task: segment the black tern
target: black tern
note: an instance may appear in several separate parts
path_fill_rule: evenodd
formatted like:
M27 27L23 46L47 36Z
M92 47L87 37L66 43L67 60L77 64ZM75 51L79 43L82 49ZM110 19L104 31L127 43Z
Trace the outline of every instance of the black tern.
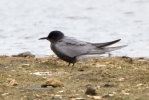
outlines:
M51 42L51 45L50 46L53 52L61 59L69 63L68 66L72 63L73 64L72 66L74 66L74 64L78 61L83 60L89 58L96 57L97 55L99 56L100 54L104 54L108 52L123 48L123 47L127 46L126 45L114 47L106 47L109 46L121 40L121 39L116 40L114 41L103 43L92 43L78 40L72 37L65 36L61 31L52 31L52 33L51 31L47 37L40 38L39 40L45 39Z

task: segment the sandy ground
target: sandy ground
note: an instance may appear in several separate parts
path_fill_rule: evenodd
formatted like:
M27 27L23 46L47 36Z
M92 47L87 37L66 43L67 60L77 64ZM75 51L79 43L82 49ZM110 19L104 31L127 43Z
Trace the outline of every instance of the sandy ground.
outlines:
M51 57L42 58L26 57L11 57L1 56L0 59L0 100L95 100L93 99L100 100L149 100L149 60L142 58L136 58L122 57L91 59L84 62L78 62L75 66L71 72L71 66L68 67L67 64L59 59ZM96 95L86 95L85 93L87 89L86 85L90 84L96 91ZM53 79L59 81L61 85L54 85L59 83L52 83L53 85L45 87L40 86L44 84L49 84L51 83L46 83L48 79Z

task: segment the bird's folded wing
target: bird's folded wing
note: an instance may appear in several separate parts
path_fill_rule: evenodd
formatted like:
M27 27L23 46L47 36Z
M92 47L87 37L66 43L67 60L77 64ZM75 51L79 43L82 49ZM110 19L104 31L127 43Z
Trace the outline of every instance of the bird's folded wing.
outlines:
M62 54L70 57L74 57L88 53L88 51L91 51L89 50L94 49L94 48L95 47L90 44L85 44L87 43L83 44L78 42L74 42L74 40L71 44L71 42L65 42L57 43L56 46L56 50Z
M90 43L74 39L75 38L71 39L73 38L66 38L58 42L55 46L56 46L56 50L60 53L69 57L76 57L81 55L94 54L102 54L106 52L109 52L107 51L103 48L98 48Z

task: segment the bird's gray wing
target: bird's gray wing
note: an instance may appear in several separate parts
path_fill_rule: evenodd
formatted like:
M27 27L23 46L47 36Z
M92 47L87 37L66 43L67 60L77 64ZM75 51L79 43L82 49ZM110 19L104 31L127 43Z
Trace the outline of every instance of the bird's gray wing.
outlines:
M122 39L119 39L114 41L102 43L93 43L91 44L99 48L100 47L104 47L109 46L115 43L120 41Z
M56 45L55 46L56 50L60 53L67 56L71 57L75 57L81 55L87 54L90 50L94 50L96 47L87 42L80 41L74 38L68 38L66 37L58 41Z

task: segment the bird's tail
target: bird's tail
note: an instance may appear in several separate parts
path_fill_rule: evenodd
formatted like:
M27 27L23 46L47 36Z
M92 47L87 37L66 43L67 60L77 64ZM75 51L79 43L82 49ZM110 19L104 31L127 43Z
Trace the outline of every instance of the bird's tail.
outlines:
M120 49L127 46L128 45L123 45L123 46L111 47L104 48L105 51L108 52Z

